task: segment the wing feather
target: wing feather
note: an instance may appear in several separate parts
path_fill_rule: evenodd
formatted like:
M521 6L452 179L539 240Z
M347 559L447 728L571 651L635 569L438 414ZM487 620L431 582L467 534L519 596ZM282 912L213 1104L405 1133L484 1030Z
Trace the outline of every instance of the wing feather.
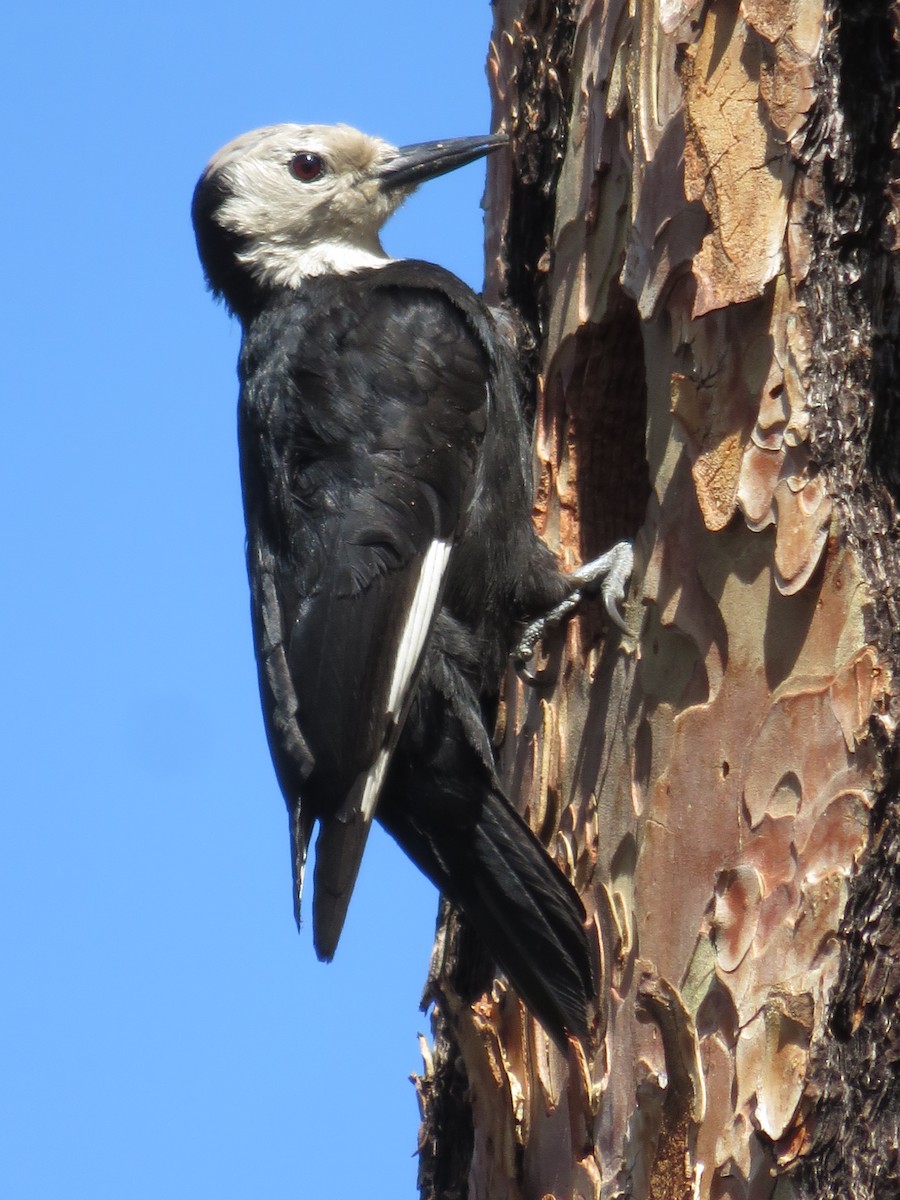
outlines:
M358 284L367 292L350 311L345 292L333 295L324 279L273 316L269 337L279 338L280 353L244 351L246 363L278 363L244 380L241 444L258 659L270 743L292 818L295 878L299 889L311 826L320 823L316 851L314 929L319 956L331 957L338 938L369 829L417 685L424 654L440 606L458 529L474 493L478 458L485 429L490 363L466 315L440 289L391 284L392 272L380 270Z

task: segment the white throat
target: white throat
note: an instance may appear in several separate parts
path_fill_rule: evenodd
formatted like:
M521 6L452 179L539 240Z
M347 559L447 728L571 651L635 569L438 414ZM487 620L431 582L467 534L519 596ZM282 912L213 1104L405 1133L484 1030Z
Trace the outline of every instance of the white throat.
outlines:
M254 242L238 257L258 281L273 286L298 287L305 278L326 274L349 274L361 269L382 267L395 260L386 254L378 242L372 247L365 247L343 240L335 239L321 241L306 247L266 240Z

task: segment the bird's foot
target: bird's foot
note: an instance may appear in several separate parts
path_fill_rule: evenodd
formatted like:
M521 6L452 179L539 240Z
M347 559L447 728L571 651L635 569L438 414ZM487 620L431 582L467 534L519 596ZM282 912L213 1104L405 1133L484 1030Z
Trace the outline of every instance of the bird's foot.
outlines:
M563 600L547 613L531 622L524 632L513 653L514 662L521 666L530 660L537 644L549 632L569 618L585 597L599 591L610 619L626 634L631 633L619 610L633 567L633 548L629 541L620 541L604 554L582 566L568 576L573 589Z
M579 600L583 594L591 595L599 590L609 617L624 633L631 634L629 628L621 614L619 606L624 600L626 588L633 570L634 556L632 542L620 541L604 554L583 565L570 575L578 590Z

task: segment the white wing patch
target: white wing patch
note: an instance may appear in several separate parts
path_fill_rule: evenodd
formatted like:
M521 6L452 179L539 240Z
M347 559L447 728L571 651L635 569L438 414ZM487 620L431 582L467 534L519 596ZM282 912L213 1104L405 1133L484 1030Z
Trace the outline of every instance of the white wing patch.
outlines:
M395 730L386 742L366 776L360 801L360 808L364 821L370 821L380 792L386 770L398 736L400 723L409 699L410 687L418 666L432 621L451 550L450 542L442 540L433 540L423 560L416 588L399 644L388 695L387 714Z
M361 799L361 810L363 819L367 824L371 820L376 802L379 796L385 772L389 761L390 751L389 746L384 746L380 751L366 778Z
M449 558L451 547L448 541L435 540L431 544L425 556L405 627L400 641L388 698L388 712L395 718L399 717L406 695L410 678L418 663L431 623L441 584Z

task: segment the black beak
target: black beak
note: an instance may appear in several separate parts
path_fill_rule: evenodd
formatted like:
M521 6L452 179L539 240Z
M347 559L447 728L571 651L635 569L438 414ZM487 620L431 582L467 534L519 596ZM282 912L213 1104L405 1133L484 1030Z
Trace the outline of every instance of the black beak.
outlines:
M390 190L396 187L413 186L463 166L509 142L505 135L498 134L472 138L458 138L410 145L400 148L395 158L379 169L378 176L382 190Z

